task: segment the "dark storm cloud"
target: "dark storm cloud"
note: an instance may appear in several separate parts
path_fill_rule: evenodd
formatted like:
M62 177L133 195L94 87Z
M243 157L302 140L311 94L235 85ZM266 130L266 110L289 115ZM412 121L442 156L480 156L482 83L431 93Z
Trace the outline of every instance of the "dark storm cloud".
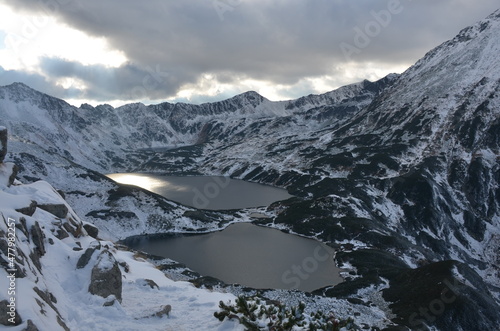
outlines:
M68 61L56 58L45 58L41 60L41 69L45 73L52 79L56 80L60 78L71 78L78 79L86 85L87 89L81 92L80 98L99 101L103 101L116 99L129 100L151 100L164 99L176 92L178 87L190 79L182 73L176 72L175 68L171 71L160 65L152 66L148 65L138 66L132 63L127 63L117 68L98 65L83 65L77 62Z
M196 82L202 73L212 73L226 82L236 82L246 78L269 81L277 84L294 85L303 78L334 74L348 62L368 62L376 64L409 65L440 43L452 37L461 29L485 17L498 7L497 0L472 1L398 0L377 1L361 0L285 0L192 0L188 1L84 0L47 0L1 1L17 9L54 15L67 24L90 35L106 38L113 47L123 51L131 62L117 69L95 68L95 77L85 76L84 80L94 89L88 95L112 95L119 99L121 94L129 94L134 87L141 86L151 67L169 74L147 91L154 97L172 96L183 84ZM49 74L71 77L81 75L82 68L74 64L54 60L43 63ZM102 81L111 82L114 78L119 86L105 86Z
M51 83L46 77L36 73L29 73L21 71L11 70L6 70L0 65L0 86L8 85L14 82L22 82L29 85L32 88L47 94L61 97L62 98L73 98L79 96L83 92L76 89L65 89L60 86Z

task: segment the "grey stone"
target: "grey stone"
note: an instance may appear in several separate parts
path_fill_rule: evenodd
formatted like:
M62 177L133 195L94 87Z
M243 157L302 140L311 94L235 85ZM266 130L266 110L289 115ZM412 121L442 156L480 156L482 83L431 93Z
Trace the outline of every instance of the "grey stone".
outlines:
M151 316L161 317L160 318L166 315L168 317L171 311L171 305L165 305L160 308L162 309Z
M36 210L37 206L37 202L35 201L31 201L30 205L22 208L16 209L16 211L23 214L28 216L32 216Z
M46 252L43 241L45 237L37 221L34 223L36 224L31 227L31 239L35 247L29 256L37 268L41 271L42 265L41 267L40 259Z
M32 241L34 244L38 252L40 257L44 255L46 252L44 245L44 239L45 237L42 230L41 229L38 222L34 222L36 223L31 227L31 233Z
M22 330L23 331L37 331L39 330L36 325L31 321L33 320L28 320L27 323L27 327Z
M7 152L7 137L8 133L6 128L5 127L1 127L0 130L0 163L4 161L5 156Z
M83 225L84 229L86 230L87 234L95 239L99 238L98 237L98 228L90 224L87 223Z
M68 209L66 205L62 204L45 204L41 205L38 205L38 209L39 208L48 212L60 218L66 218L67 215L69 210Z
M77 269L81 269L85 267L89 262L92 256L96 249L96 248L91 247L93 248L87 248L87 249L84 254L82 254L77 263Z
M5 300L1 301L0 302L0 325L11 326L13 326L18 325L22 323L22 320L16 310L16 313L14 319L14 324L13 324L8 320L13 317L11 317L8 313L10 308L8 307L9 303L9 301Z
M122 299L122 275L117 262L111 253L107 249L100 254L96 263L92 270L91 277L91 282L89 286L89 293L106 298L113 294L120 303Z
M9 187L13 184L16 177L18 173L19 169L16 164L14 164L9 162L7 163L0 163L0 175L5 178L5 181L1 182L0 184L5 185Z

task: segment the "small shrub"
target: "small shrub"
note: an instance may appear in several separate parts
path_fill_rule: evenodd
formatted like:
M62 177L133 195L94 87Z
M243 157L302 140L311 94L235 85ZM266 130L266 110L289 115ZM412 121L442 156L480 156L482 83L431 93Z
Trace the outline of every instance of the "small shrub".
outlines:
M257 297L245 297L241 296L236 299L234 304L227 304L221 301L219 304L220 311L214 313L214 316L222 322L225 318L232 319L237 319L247 330L254 331L266 330L273 331L300 330L316 330L331 331L350 330L355 330L356 328L351 318L345 320L336 318L333 313L326 314L320 311L310 314L305 313L306 305L302 302L297 306L288 307L274 302L264 301Z

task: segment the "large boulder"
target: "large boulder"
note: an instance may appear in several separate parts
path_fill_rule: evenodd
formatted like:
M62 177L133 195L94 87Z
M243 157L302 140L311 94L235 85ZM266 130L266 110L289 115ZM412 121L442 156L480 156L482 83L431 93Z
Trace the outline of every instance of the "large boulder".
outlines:
M66 217L68 213L68 207L64 204L60 203L62 204L39 204L37 207L50 213L60 218L66 218Z
M10 304L8 300L4 300L0 301L0 325L9 326L14 326L18 325L22 323L22 319L14 308L9 307ZM14 319L14 323L12 323L12 318Z
M4 186L9 187L13 184L16 177L18 173L18 168L15 164L7 162L8 163L1 163L0 161L0 186Z
M87 223L86 223L82 225L84 226L83 227L86 231L88 235L95 239L99 238L98 237L98 228L91 224Z
M122 298L122 275L117 262L112 254L108 250L104 250L99 256L95 265L92 270L91 277L91 282L89 286L89 293L106 298L112 294L120 303Z

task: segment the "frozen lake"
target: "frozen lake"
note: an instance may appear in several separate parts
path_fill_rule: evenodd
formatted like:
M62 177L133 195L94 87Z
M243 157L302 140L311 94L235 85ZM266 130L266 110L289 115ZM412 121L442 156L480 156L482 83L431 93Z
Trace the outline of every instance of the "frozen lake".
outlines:
M297 289L309 292L322 287L340 283L342 279L339 275L339 270L334 263L334 249L317 241L285 233L275 229L262 227L247 223L236 223L219 232L198 235L136 236L123 240L126 245L134 249L144 251L151 254L170 258L186 265L193 270L205 276L215 277L229 284L236 283L254 288Z
M165 176L152 174L132 173L117 173L106 175L110 178L120 183L125 184L135 185L185 205L201 209L221 210L226 209L239 209L253 207L267 206L275 201L284 200L292 197L286 190L266 185L218 176Z

